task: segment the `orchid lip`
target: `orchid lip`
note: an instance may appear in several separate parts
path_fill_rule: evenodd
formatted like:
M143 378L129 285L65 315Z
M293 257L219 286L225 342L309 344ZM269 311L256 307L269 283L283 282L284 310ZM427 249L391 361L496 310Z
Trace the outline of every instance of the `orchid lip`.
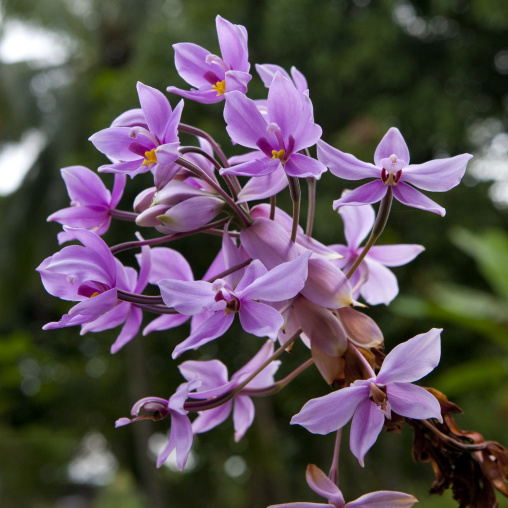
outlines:
M392 186L396 186L399 182L401 178L402 174L402 169L399 170L395 172L391 171L393 170L388 170L388 171L384 168L382 168L381 173L381 179L384 185Z

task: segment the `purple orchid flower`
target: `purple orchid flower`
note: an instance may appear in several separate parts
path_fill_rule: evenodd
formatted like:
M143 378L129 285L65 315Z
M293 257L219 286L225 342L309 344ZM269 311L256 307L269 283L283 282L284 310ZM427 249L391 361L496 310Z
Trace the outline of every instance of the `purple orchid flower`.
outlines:
M176 462L179 469L183 471L193 442L193 435L191 423L187 415L189 413L183 407L190 391L196 388L200 384L200 380L194 380L188 383L182 383L174 394L168 400L156 397L147 397L140 400L132 407L131 414L135 417L131 419L123 417L116 421L115 426L117 428L136 421L147 419L151 419L157 421L170 416L171 420L171 428L168 443L160 454L157 459L157 467L161 467L167 459L172 451L176 450Z
M244 366L231 376L229 381L227 368L223 363L217 360L203 361L186 361L179 366L180 371L187 380L199 379L201 383L199 390L189 393L189 398L204 399L217 398L233 390L241 384L247 377L260 368L263 364L274 352L274 345L272 341L267 341L254 357ZM192 422L193 433L204 433L221 424L233 410L233 418L235 433L235 441L239 441L254 421L255 411L254 404L248 395L242 394L243 390L268 388L274 384L274 375L280 365L280 361L273 361L266 367L237 394L234 398L215 408L200 412L199 416Z
M61 169L62 177L66 185L68 194L71 200L71 206L60 210L50 215L47 220L54 221L66 226L91 230L101 236L108 230L111 220L111 210L117 206L122 196L126 181L125 175L115 174L114 184L112 194L106 187L98 175L84 166L72 166ZM74 238L65 232L58 233L58 239L61 244Z
M346 503L340 490L334 482L319 468L313 464L309 464L306 471L306 479L310 488L319 495L327 499L328 503L315 503L297 502L273 505L268 508L398 508L408 508L414 505L418 501L415 497L406 493L391 491L379 491L367 494L360 497L354 501Z
M165 168L170 166L178 157L179 140L178 135L178 125L180 121L183 105L183 100L172 110L168 100L160 91L138 82L137 87L138 94L144 119L139 125L130 126L128 120L132 121L139 117L139 110L135 110L127 117L123 117L110 127L94 134L89 139L99 151L111 158L115 162L100 167L98 171L107 172L117 172L129 174L131 178L138 174L150 171L161 171L161 165Z
M373 246L351 278L350 281L353 287L359 287L353 298L357 299L358 292L369 305L376 305L382 303L387 305L398 295L398 287L397 278L386 266L401 266L411 261L420 253L425 250L423 246L412 244ZM371 205L363 206L345 206L338 209L343 221L347 245L332 245L328 247L344 257L335 261L340 268L345 269L353 263L361 253L363 249L360 245L374 225L375 213ZM365 283L361 284L361 280L367 279Z
M273 64L256 64L255 67L266 88L270 88L273 79L277 72L279 72L285 77L290 80L292 80L295 86L300 93L308 93L308 85L305 77L295 66L291 67L290 71L291 75L288 74L283 67Z
M247 85L252 77L249 73L250 65L248 61L247 34L245 27L233 24L218 15L216 21L217 32L222 58L195 44L189 43L181 43L173 45L175 52L175 67L182 78L188 83L195 88L188 91L183 90L173 86L168 87L167 91L201 103L208 104L219 102L231 91L238 91L243 94L247 92Z
M445 216L445 209L414 188L413 186L429 191L442 192L447 191L459 184L465 172L467 163L473 156L467 153L448 158L438 159L417 165L409 165L410 156L406 142L397 128L392 127L387 132L376 149L374 156L375 165L360 161L350 154L344 153L332 147L321 140L317 145L317 151L318 159L326 165L335 176L349 180L358 180L366 178L375 178L376 180L363 185L348 193L332 203L334 209L347 205L373 204L379 201L386 195L388 187L392 187L394 197L405 205L433 212Z
M43 329L51 329L81 325L81 336L89 331L98 332L124 324L121 331L110 351L115 353L135 336L139 329L142 319L142 311L130 303L118 300L117 289L121 289L129 292L140 293L147 284L150 267L149 251L147 247L143 248L141 266L139 277L133 268L123 266L112 254L105 242L93 232L87 230L64 227L65 231L73 238L81 242L83 246L74 245L68 246L43 261L36 270L40 273L44 288L52 295L67 300L80 302L73 307L59 321L46 324Z
M187 350L195 349L221 336L229 329L237 312L242 326L246 332L262 337L268 336L275 341L284 320L279 312L269 305L258 300L269 302L281 302L294 297L304 286L307 275L307 266L311 252L307 251L292 261L282 264L268 271L259 260L254 260L246 269L235 289L224 279L216 279L213 283L201 281L160 280L159 285L162 297L166 305L173 308L182 314L195 315L208 312L208 317L199 328L175 348L172 357L176 358Z
M301 178L308 177L318 178L327 169L322 162L297 152L315 144L321 136L322 129L314 123L312 105L308 96L298 91L292 82L277 72L272 80L268 94L267 112L265 116L259 111L255 102L238 92L232 92L228 95L224 112L228 133L234 142L246 147L259 150L259 154L255 159L252 155L249 160L229 168L220 169L221 174L232 174L240 176L254 176L259 177L275 173Z
M385 358L378 375L366 380L357 380L348 387L341 389L319 398L313 399L306 403L300 412L292 418L291 424L299 424L314 434L327 434L342 427L354 416L351 427L350 446L352 452L363 467L365 455L377 439L386 418L390 419L392 410L401 416L416 419L435 418L442 422L441 409L438 400L424 388L410 384L431 372L439 364L440 354L440 339L441 329L433 329L426 333L418 335L394 348Z

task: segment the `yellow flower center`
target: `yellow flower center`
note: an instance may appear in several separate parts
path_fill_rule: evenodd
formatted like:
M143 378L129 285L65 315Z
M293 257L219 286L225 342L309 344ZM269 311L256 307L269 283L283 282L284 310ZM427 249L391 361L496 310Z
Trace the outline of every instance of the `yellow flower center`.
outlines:
M274 150L272 150L272 160L273 160L277 158L282 161L283 161L285 155L285 151L286 150L282 149L278 151Z
M90 298L92 298L97 296L101 293L97 292L94 292L91 296L90 294Z
M145 152L145 159L142 164L142 166L151 165L157 163L157 159L155 151L156 150L155 148L150 151Z
M222 95L226 92L226 89L225 80L221 81L219 81L214 85L211 88L217 92L217 96Z

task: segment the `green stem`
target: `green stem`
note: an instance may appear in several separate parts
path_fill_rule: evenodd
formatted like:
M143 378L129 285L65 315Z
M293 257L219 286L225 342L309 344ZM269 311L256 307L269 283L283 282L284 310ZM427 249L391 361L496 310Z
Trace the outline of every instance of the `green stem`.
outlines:
M382 233L387 222L391 207L393 196L393 192L391 186L388 186L387 193L381 201L377 217L367 242L362 251L351 267L350 267L346 276L349 280L353 274L365 257L370 249L374 244Z

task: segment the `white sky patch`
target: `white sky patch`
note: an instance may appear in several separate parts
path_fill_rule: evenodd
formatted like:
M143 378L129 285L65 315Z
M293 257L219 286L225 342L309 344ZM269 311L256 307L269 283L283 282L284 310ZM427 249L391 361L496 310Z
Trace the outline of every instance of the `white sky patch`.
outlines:
M45 137L40 131L33 129L26 132L18 143L5 143L0 151L0 196L5 196L15 191L21 184L26 174L33 164L43 148L46 142Z
M56 65L63 64L69 57L74 45L70 39L51 31L38 27L31 26L20 21L14 20L10 20L5 23L3 30L3 35L0 41L0 60L4 63L8 64L26 61L36 62L42 65Z

